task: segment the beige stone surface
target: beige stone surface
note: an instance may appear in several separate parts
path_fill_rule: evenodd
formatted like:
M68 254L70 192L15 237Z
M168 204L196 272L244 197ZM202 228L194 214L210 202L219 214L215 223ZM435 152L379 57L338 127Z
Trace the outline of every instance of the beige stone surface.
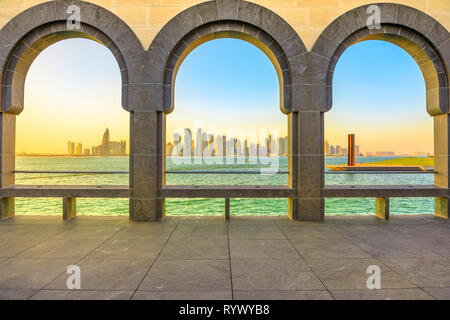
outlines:
M374 217L354 216L330 217L324 226L311 222L294 222L285 217L232 218L229 222L209 217L168 217L165 222L138 224L119 217L97 217L81 216L69 221L41 216L17 216L0 222L0 277L0 299L70 300L149 299L189 300L196 299L280 299L284 300L319 299L368 299L372 300L395 299L450 299L450 280L448 234L450 227L448 220L434 218L431 214L382 221ZM79 265L81 273L81 290L66 290L67 265ZM367 289L367 267L378 264L381 271L381 290ZM100 236L92 236L99 230L111 229L122 229L119 233L99 232ZM331 239L325 235L331 232L340 234L340 238ZM220 234L219 239L210 238L213 231ZM166 238L157 237L170 231Z
M298 33L309 51L321 33L331 22L342 14L356 7L375 2L370 0L253 0L253 2L272 10L286 20ZM178 13L192 6L205 1L199 0L91 0L91 2L111 11L127 23L136 34L145 48L148 48L151 42L162 27ZM450 30L450 2L446 0L384 0L379 2L396 3L411 6L428 14L437 20L446 28ZM0 0L0 28L22 11L39 3L47 2L47 0Z

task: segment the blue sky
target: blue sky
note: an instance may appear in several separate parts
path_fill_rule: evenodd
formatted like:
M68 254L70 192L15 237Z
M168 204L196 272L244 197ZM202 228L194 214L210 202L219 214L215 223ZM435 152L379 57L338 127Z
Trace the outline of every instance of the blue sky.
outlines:
M65 153L67 140L83 142L85 148L98 144L105 127L110 127L113 140L128 139L129 122L128 113L121 108L121 85L120 72L116 61L108 49L97 43L86 39L64 40L53 45L40 54L33 64L27 76L25 98L25 109L17 120L17 151ZM325 136L330 143L345 145L346 133L355 133L357 141L362 150L381 151L394 150L398 153L412 153L416 151L432 152L432 121L426 112L424 79L416 63L406 52L394 45L380 41L368 41L356 44L345 51L336 66L333 83L333 109L325 114ZM282 136L286 133L287 117L279 110L279 86L276 72L270 61L258 48L244 41L233 39L220 39L205 43L191 52L180 67L176 80L175 93L175 109L167 118L169 141L173 130L188 127L192 129L199 126L224 131L228 128L254 128L279 129Z

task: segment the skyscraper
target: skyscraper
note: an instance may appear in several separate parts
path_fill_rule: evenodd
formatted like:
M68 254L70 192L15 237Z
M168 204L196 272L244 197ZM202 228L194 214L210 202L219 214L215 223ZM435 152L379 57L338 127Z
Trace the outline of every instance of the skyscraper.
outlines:
M75 153L75 155L80 156L83 154L83 150L82 145L81 143L77 143Z
M73 142L69 141L68 144L68 155L71 156L75 155L75 142Z

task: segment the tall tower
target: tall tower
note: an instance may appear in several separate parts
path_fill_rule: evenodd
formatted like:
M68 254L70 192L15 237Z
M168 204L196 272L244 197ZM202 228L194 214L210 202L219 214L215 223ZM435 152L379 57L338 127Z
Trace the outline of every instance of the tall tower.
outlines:
M110 133L108 128L107 127L104 133L102 141L102 145L108 145L110 141Z
M348 134L348 155L347 153L348 161L348 166L355 166L356 161L355 160L355 135L353 134Z

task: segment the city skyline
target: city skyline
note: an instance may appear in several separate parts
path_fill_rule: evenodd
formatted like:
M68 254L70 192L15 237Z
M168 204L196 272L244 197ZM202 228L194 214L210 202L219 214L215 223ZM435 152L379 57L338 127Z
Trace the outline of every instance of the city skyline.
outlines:
M104 133L102 139L101 143L97 146L93 146L90 148L83 148L82 142L76 142L68 141L68 146L67 155L70 156L124 156L128 155L126 149L127 151L127 144L125 140L115 141L111 141L109 128L106 128Z
M16 149L17 153L65 154L68 142L75 137L85 145L94 145L106 126L120 138L129 141L129 113L121 107L121 76L116 62L110 51L97 43L83 39L72 39L54 44L39 55L28 72L26 83L24 111L17 118L17 132ZM346 134L353 131L358 137L358 144L366 150L374 152L393 151L398 154L433 153L432 121L425 110L425 95L424 80L417 65L405 52L391 44L378 41L367 41L353 46L344 52L336 67L333 83L333 108L325 114L325 139L344 147ZM213 127L223 131L231 127L250 129L272 128L280 130L280 136L287 136L287 117L279 111L279 91L277 74L269 59L257 48L241 40L221 39L205 43L191 52L180 68L176 79L175 110L167 116L167 137L171 136L175 128L196 127ZM366 57L374 63L367 65L361 57ZM91 68L96 68L95 76L90 75ZM98 122L105 124L102 130L98 127ZM46 80L42 81L42 73L46 73ZM51 86L57 90L48 90Z
M187 157L232 156L246 157L269 156L287 156L289 148L288 145L288 136L280 137L275 133L267 133L267 131L262 131L258 133L255 131L248 131L246 135L245 131L240 131L241 138L233 131L229 131L225 134L217 132L210 133L202 128L196 128L192 130L186 127L181 134L176 131L173 135L173 140L166 144L166 155L176 157L180 156Z

